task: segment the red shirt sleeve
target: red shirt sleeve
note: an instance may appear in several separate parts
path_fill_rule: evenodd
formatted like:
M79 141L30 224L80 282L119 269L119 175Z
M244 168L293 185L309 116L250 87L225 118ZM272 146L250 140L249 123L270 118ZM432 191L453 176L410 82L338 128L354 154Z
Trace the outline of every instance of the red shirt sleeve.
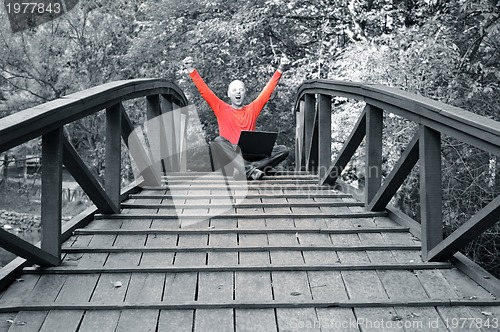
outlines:
M189 74L198 90L209 106L212 109L216 116L218 116L220 105L223 101L219 99L211 89L207 85L196 70L195 70Z
M260 113L265 105L269 100L280 79L282 75L281 71L276 70L276 71L270 80L259 95L249 106L251 106L254 111L256 116Z

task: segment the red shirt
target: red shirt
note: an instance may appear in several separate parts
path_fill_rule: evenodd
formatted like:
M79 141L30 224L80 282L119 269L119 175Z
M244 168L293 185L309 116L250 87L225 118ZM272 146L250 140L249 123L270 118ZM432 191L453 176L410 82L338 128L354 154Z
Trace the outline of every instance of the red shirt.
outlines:
M276 71L268 83L257 98L251 103L239 109L235 109L230 105L218 98L210 88L206 84L196 70L189 74L201 95L206 101L214 113L217 119L219 128L219 134L223 137L227 139L233 144L237 144L242 130L255 130L256 122L258 116L269 99L277 84L282 74L280 71Z

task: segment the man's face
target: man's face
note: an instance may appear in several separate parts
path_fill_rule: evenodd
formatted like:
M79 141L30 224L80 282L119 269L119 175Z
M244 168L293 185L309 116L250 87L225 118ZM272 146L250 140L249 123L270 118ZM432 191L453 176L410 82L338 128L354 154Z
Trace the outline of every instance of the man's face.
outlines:
M232 107L241 108L242 106L246 91L245 86L243 82L238 80L234 80L236 81L231 82L228 89L228 97L230 98Z

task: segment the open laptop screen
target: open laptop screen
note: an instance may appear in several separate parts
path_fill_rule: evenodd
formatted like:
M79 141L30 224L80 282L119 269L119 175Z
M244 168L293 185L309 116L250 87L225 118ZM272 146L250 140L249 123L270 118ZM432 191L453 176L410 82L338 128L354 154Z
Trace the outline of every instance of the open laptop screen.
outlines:
M249 161L262 159L271 155L277 136L277 132L249 131L242 131L239 138L238 145L240 148L244 159Z

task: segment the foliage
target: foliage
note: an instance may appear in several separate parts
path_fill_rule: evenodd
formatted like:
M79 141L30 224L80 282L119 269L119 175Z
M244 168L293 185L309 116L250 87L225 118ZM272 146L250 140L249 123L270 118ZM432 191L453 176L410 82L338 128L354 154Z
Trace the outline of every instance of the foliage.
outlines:
M280 130L279 143L287 145L293 150L295 127L292 105L295 90L304 79L325 78L359 81L393 86L447 103L498 120L500 105L500 40L498 0L385 0L267 0L245 1L209 0L176 2L172 0L114 1L81 0L76 8L57 20L18 34L10 33L4 16L0 43L0 117L58 97L112 80L142 77L162 77L177 81L192 103L196 105L203 128L190 128L188 132L198 154L217 133L217 123L213 115L181 68L180 60L192 55L202 76L218 96L225 97L229 81L238 78L244 80L253 99L273 74L276 58L285 52L293 61L258 121L260 130ZM500 162L497 157L487 155L449 138L443 137L443 165L446 226L453 230L500 191ZM104 143L103 113L66 126L65 131L95 173L102 175ZM397 117L385 116L384 155L386 171L390 170L415 131L409 123ZM338 151L360 112L360 106L338 98L334 104L332 145ZM399 192L396 203L418 219L418 171L414 170ZM467 248L476 257L499 257L492 243L479 241ZM139 102L126 106L135 124L144 122L144 105ZM487 250L493 251L491 256L483 256Z

